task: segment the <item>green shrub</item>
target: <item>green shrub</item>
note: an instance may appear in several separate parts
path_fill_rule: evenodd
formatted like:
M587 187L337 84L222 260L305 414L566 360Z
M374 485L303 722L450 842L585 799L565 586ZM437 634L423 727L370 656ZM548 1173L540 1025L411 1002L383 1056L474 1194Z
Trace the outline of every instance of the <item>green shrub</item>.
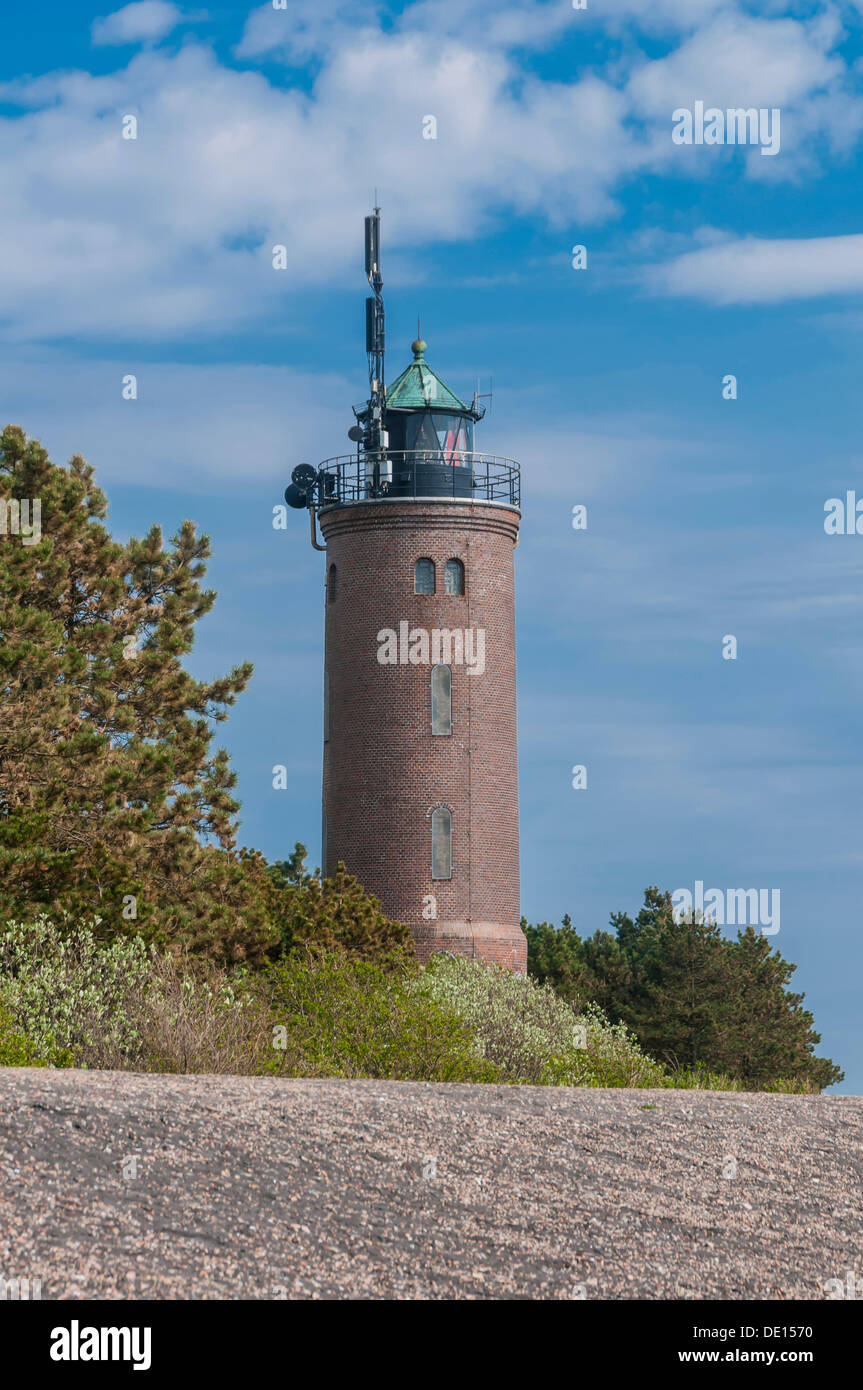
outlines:
M483 1057L497 1066L505 1080L543 1085L648 1087L664 1085L665 1069L644 1054L624 1025L610 1026L599 1010L590 1005L578 1013L548 985L537 984L533 979L466 959L436 955L423 972L419 986L441 1005L458 1014L474 1034Z
M7 1010L0 1004L0 1067L73 1067L75 1060L72 1053L66 1049L59 1048L52 1044L39 1046L31 1039L15 1031L13 1022Z
M142 940L135 938L100 944L90 927L67 924L62 929L42 915L33 922L8 922L0 930L0 992L15 1029L33 1041L42 1054L54 1046L71 1051L82 1065L115 1066L118 1054L128 1058L140 1057L142 1040L128 1006L130 993L142 986L150 970L150 955Z
M342 953L326 953L307 947L275 964L269 973L274 1046L266 1070L283 1075L470 1082L500 1080L500 1069L491 1061L480 1056L470 1029L447 1007L421 988L416 974L352 958Z
M8 1055L29 1060L6 1064L37 1064L31 1058L44 1057L47 1065L70 1065L163 1072L202 1072L250 1074L261 1070L268 1055L268 1009L266 996L245 969L221 967L204 958L164 956L138 938L100 942L88 926L56 925L44 917L30 923L9 923L0 930L0 996L8 1016Z
M164 955L138 938L101 943L89 926L57 925L44 917L30 923L9 923L0 930L0 1066L83 1066L179 1073L263 1074L457 1082L500 1082L548 1085L740 1090L744 1083L701 1067L668 1071L644 1054L623 1024L611 1026L597 1006L572 1007L548 985L470 960L438 956L422 971L410 956L383 944L378 960L363 960L342 940L331 949L295 941L291 952L261 973L189 956ZM806 1092L812 1081L794 1078L769 1083L773 1091Z

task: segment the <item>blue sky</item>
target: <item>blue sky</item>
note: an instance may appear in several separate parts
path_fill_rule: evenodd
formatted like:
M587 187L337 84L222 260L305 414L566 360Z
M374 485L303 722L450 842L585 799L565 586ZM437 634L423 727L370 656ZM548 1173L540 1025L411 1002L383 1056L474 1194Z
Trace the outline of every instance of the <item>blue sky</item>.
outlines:
M636 910L646 885L780 888L782 928L773 941L792 962L823 1035L822 1050L846 1067L845 1092L863 1090L861 708L863 701L863 537L824 534L825 500L862 487L859 342L863 323L863 3L601 0L510 5L484 0L436 0L401 6L304 2L197 9L147 1L117 11L52 1L3 16L5 81L0 86L0 413L42 439L60 461L79 450L96 466L120 536L193 517L212 537L216 609L203 623L191 666L206 675L251 658L257 673L220 735L240 772L241 840L277 858L299 838L319 852L323 568L298 515L287 532L272 530L272 512L295 464L347 451L351 404L363 399L361 220L377 187L382 204L390 377L406 365L420 312L430 365L461 395L494 377L494 401L479 446L522 461L524 520L517 556L523 912L533 921L570 915L583 934L605 926L612 909ZM695 105L780 109L781 150L673 143L672 112ZM272 245L290 247L289 270L272 270ZM573 504L588 505L588 530L572 531ZM136 373L139 399L121 400L121 378ZM571 789L572 765L587 765L588 790ZM587 270L571 268L572 245L588 246ZM288 766L288 790L271 788L275 763ZM724 635L738 637L738 660L721 659ZM127 114L138 118L138 140L120 138ZM738 377L738 399L722 399L725 375ZM437 140L422 140L425 115L437 117Z

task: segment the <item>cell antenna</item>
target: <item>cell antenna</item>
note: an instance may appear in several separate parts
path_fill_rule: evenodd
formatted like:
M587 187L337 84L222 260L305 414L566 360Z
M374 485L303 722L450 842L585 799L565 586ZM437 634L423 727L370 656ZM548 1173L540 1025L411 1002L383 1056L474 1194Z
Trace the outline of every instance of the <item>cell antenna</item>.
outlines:
M380 423L385 400L385 312L382 294L383 283L380 260L380 207L375 207L373 214L365 218L365 270L373 295L366 299L366 349L369 368L370 404L370 420Z

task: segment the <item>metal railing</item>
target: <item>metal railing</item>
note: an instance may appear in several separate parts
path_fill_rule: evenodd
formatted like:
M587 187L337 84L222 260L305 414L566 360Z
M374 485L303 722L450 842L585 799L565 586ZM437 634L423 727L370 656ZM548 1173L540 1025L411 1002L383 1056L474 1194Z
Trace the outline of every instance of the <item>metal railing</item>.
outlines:
M378 499L425 498L487 501L520 507L520 466L513 460L484 453L442 449L438 450L384 451L373 454L338 456L325 460L318 468L317 504L320 509Z

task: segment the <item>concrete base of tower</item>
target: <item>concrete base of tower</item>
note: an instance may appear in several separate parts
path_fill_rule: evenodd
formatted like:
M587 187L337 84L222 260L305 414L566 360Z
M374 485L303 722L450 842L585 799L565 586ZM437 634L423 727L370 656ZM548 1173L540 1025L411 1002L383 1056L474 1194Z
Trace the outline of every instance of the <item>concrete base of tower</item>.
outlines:
M521 927L488 922L438 921L433 923L411 926L418 958L424 965L434 953L445 952L478 960L487 964L496 964L513 971L527 973L527 941Z

